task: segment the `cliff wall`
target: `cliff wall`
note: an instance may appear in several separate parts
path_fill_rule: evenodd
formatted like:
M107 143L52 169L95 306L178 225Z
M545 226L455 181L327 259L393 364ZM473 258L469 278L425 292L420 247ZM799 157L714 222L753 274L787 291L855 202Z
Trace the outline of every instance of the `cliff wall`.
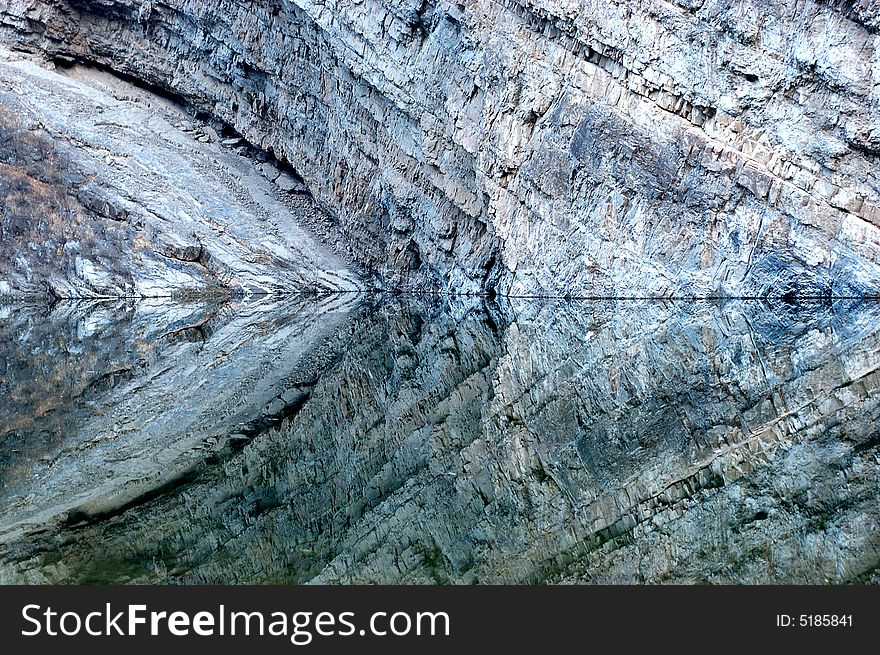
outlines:
M385 287L550 295L712 296L873 295L880 293L880 195L876 167L880 146L880 11L875 3L766 0L652 0L638 3L612 0L369 0L143 1L135 0L11 0L0 13L0 41L61 64L73 58L104 66L170 92L266 153L293 167L321 206L334 218L330 240L340 239L367 276Z

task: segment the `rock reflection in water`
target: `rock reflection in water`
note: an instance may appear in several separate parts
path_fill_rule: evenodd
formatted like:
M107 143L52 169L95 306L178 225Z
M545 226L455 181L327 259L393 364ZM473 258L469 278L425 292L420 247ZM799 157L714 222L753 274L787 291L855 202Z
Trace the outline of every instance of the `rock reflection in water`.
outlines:
M33 306L0 305L0 366L3 372L0 395L0 542L37 529L56 529L55 524L115 512L165 484L173 484L203 465L206 457L223 452L274 422L286 411L314 381L315 372L334 356L332 341L344 321L351 295L317 301L305 298L298 301L211 304L152 301L62 303L50 309Z
M52 314L44 321L6 317L2 330L31 337L6 340L7 396L0 411L5 499L0 535L0 577L12 581L111 582L477 582L813 582L876 581L880 547L878 428L880 424L880 306L871 304L771 306L759 303L555 302L452 303L409 300L325 302L302 307L130 309L115 331L102 319L99 336L77 335L95 314ZM81 348L73 374L51 347L71 353ZM178 329L184 337L174 346L161 341ZM25 374L30 360L40 377Z

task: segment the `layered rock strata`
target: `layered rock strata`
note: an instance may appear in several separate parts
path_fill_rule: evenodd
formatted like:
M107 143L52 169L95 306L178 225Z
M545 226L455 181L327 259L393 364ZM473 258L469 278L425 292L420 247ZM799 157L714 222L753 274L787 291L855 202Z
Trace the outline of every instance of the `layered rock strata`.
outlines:
M27 582L352 583L726 582L733 583L877 581L880 517L877 426L880 422L880 323L874 306L773 308L745 301L723 305L613 303L446 307L407 302L350 312L304 402L238 448L218 455L213 465L196 470L183 485L102 514L70 502L68 519L0 534L0 579ZM176 359L176 370L189 371L194 351ZM60 465L45 474L50 484L67 467ZM137 395L137 376L124 388ZM211 358L209 343L198 357Z
M51 309L18 305L0 306L0 499L0 542L31 531L50 530L80 517L110 514L177 484L207 465L220 452L237 448L300 407L309 394L318 374L338 355L335 344L349 336L346 327L351 297L346 294L316 299L309 297L272 302L164 304L160 301L59 303Z
M771 0L653 0L637 3L624 0L259 0L253 1L9 0L0 11L0 40L61 64L73 60L96 63L173 93L295 169L334 219L333 231L377 283L391 288L490 291L519 295L711 296L876 295L880 292L880 196L876 168L880 145L880 56L876 41L880 18L875 3Z
M45 295L59 298L138 297L356 291L363 287L346 253L319 233L328 219L308 195L285 183L293 177L279 171L269 180L250 158L224 146L220 137L208 127L192 120L181 106L99 70L71 66L64 75L44 69L11 52L0 53L0 298Z

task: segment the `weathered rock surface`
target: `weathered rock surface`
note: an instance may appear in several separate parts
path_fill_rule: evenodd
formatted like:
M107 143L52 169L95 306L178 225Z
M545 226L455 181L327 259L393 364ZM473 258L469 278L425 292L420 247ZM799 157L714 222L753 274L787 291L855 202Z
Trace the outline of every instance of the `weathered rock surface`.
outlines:
M880 188L876 171L880 145L880 13L871 1L705 0L464 0L274 0L236 1L10 0L0 12L0 40L59 62L73 58L98 63L170 91L299 171L307 186L338 221L327 240L341 240L386 286L531 295L877 295L880 291Z
M467 0L257 0L253 1L7 0L1 8L0 89L0 295L141 296L387 288L520 295L757 296L880 295L880 31L876 3L766 0ZM880 555L880 308L870 304L645 303L533 304L522 301L367 301L355 295L266 306L136 303L0 307L0 582L878 582Z
M0 532L0 580L36 582L572 582L876 582L880 549L880 445L880 307L868 304L779 307L741 301L722 304L612 302L436 306L418 302L388 303L347 313L306 393L295 383L286 395L273 386L262 401L296 402L296 411L256 432L242 448L215 452L211 466L196 467L183 486L130 501L107 514L68 504L68 520L41 525L22 520L16 532ZM90 421L105 426L125 415L135 430L153 392L219 355L214 339L178 347L125 383L104 389L99 406L117 408ZM39 477L39 485L56 489L70 469L63 458ZM43 500L21 496L3 514L35 512ZM171 421L162 429L173 445L184 424ZM219 349L238 362L249 361L225 343ZM173 357L170 380L155 379ZM259 417L261 402L239 410ZM109 433L84 426L82 435Z
M60 303L50 310L32 306L0 305L0 542L34 529L43 530L88 516L111 513L166 486L179 483L218 452L243 445L250 437L297 410L309 393L319 372L337 355L333 345L344 331L352 298L348 294L315 300L167 305L160 301Z
M250 294L257 293L358 290L362 286L356 274L348 270L344 253L337 254L304 228L318 225L325 218L308 196L290 196L262 176L249 159L221 146L217 139L169 101L93 69L72 66L65 75L45 70L19 55L0 50L0 281L0 296L51 295L64 298Z

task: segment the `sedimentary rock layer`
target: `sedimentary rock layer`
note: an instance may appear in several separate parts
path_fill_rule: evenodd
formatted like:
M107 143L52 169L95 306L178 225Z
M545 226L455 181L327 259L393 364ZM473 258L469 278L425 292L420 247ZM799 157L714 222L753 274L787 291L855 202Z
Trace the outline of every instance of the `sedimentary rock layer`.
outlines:
M193 121L180 106L105 73L82 67L70 67L63 76L12 53L0 51L0 268L0 296L50 295L57 298L138 297L358 290L363 286L346 263L348 257L330 242L322 244L318 231L327 219L308 195L279 185L296 179L263 162L263 170L275 169L274 183L263 175L255 162L223 144L217 133Z
M58 304L52 308L0 304L0 498L0 542L24 531L46 529L77 517L113 512L187 476L221 450L239 446L301 405L322 369L337 355L333 345L345 331L350 295L319 299L301 298L274 303L166 304L154 300L135 303L86 301Z
M212 458L176 488L129 498L129 506L107 503L107 488L133 465L123 459L84 500L66 496L65 514L51 521L34 520L50 491L60 493L75 463L106 450L102 440L118 433L123 445L147 442L155 413L143 399L176 382L189 389L199 362L222 361L213 336L200 348L185 344L118 386L95 390L101 407L118 407L81 430L90 440L70 439L61 454L48 453L38 486L21 484L16 499L4 501L4 516L17 515L18 530L0 532L0 580L35 582L382 582L386 583L691 582L851 582L877 579L880 548L880 470L877 435L880 412L880 324L875 305L772 307L755 303L701 304L611 303L436 306L408 301L361 308L343 315L325 350L329 352L301 394L303 379L284 385L285 367L247 369L254 382L271 371L276 386L257 384L238 412L258 417L275 402L278 422L250 432L237 449L206 448ZM162 430L172 445L187 442L186 412L176 411ZM247 350L275 337L251 331L237 344ZM197 409L211 405L208 394L193 395ZM245 357L224 340L222 349L241 362ZM169 379L155 377L167 365Z
M366 270L387 287L555 295L863 295L880 293L880 192L876 169L880 145L880 17L875 3L768 0L651 0L636 3L628 0L257 0L253 1L11 0L0 13L1 40L60 63L72 59L94 62L167 90L296 169L336 222L332 228Z

